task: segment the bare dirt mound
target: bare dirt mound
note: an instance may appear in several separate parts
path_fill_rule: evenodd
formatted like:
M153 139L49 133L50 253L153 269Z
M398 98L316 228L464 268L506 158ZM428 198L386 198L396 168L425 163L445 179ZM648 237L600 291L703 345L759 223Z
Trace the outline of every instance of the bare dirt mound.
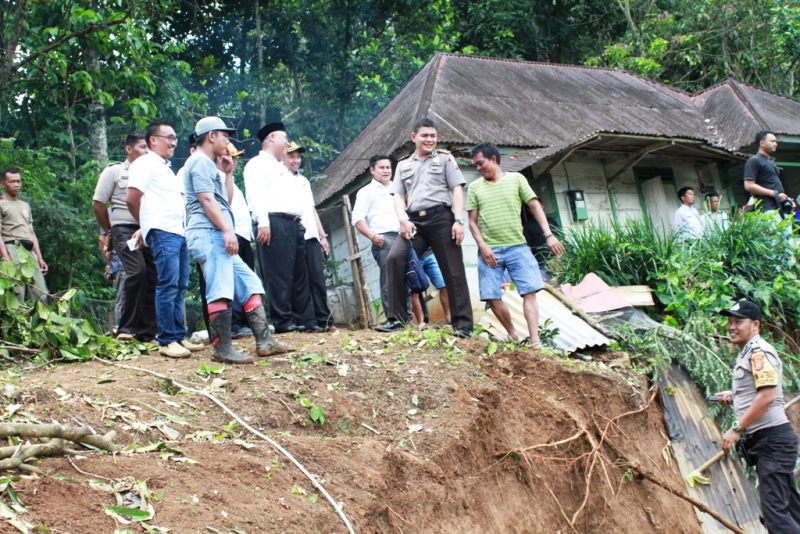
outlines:
M530 353L506 352L486 356L486 342L471 340L448 343L432 334L406 334L388 339L370 331L347 334L282 336L297 351L288 357L262 360L261 365L210 371L208 354L201 353L189 360L171 361L154 355L123 363L162 372L196 388L208 388L249 423L283 444L341 503L356 532L701 532L690 505L614 464L618 456L600 439L604 439L677 488L682 484L678 471L665 462L669 457L660 408L654 404L644 412L619 419L603 437L609 419L645 406L650 398L644 382L635 374ZM43 459L37 466L49 475L13 484L27 510L25 520L55 533L113 532L115 528L146 532L140 525L118 525L103 509L116 504L113 496L88 485L95 478L146 480L156 515L148 524L180 532L347 532L343 523L306 477L269 445L231 424L228 416L203 397L183 394L150 375L93 362L0 376L6 386L6 404L22 404L9 419L89 423L100 433L116 429L118 443L147 445L160 442L183 453L159 452L104 455L88 452L85 459L72 460L80 473L64 458ZM325 414L323 426L310 420L309 404ZM562 440L559 446L540 446Z

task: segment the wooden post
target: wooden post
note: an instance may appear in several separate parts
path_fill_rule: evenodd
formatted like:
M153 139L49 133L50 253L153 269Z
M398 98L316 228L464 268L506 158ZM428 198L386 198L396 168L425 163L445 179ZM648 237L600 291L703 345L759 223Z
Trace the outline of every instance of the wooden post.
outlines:
M351 223L351 206L348 194L344 195L342 208L343 212L343 217L350 256L351 268L355 293L359 314L360 323L365 328L370 328L375 327L370 310L370 304L361 255L358 245L357 237Z

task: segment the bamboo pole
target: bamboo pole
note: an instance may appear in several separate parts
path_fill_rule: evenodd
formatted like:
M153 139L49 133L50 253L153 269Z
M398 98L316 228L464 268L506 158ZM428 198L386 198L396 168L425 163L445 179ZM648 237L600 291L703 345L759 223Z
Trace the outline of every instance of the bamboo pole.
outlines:
M360 324L365 328L371 328L375 326L370 311L370 304L365 280L365 276L357 239L351 224L351 206L348 194L344 195L342 209L345 229L350 257L354 288L358 308Z

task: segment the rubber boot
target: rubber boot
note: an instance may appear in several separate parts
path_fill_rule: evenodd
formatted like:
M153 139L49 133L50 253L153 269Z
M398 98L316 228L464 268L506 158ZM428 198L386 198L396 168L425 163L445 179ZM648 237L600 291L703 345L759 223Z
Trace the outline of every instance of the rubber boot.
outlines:
M212 346L212 354L211 358L213 361L234 364L248 364L254 362L254 358L241 354L233 348L231 340L231 332L232 310L227 308L227 310L217 313L209 317L209 335Z
M284 353L288 351L288 346L272 338L267 321L264 307L261 305L245 314L256 341L256 352L258 356L267 356Z

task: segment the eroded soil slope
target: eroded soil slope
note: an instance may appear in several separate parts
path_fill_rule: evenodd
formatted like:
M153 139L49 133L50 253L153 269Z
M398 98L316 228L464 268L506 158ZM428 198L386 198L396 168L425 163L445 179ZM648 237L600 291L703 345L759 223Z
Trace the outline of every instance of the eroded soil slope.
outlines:
M700 532L691 506L615 465L618 456L600 440L609 419L645 406L650 396L646 383L633 373L526 352L502 352L487 356L487 343L479 340L443 342L434 335L404 334L391 338L363 330L352 333L281 336L297 350L288 357L268 359L255 366L213 368L206 351L180 362L153 355L122 363L163 373L195 388L207 388L251 424L286 447L341 503L356 532L507 533L522 532ZM157 515L148 523L178 533L209 532L347 532L343 522L305 476L267 443L254 438L205 397L181 393L158 378L136 371L92 362L4 375L6 404L18 404L13 419L90 425L100 433L116 430L118 443L144 445L162 442L184 454L164 451L103 455L90 452L73 461L79 472L64 458L48 458L37 464L48 476L20 481L13 486L28 510L24 520L53 532L78 534L112 532L119 526L103 509L116 504L114 496L90 486L89 479L145 479ZM682 484L677 469L666 464L670 458L660 408L655 403L642 413L619 419L602 439L678 488ZM308 416L315 405L326 421L321 426ZM118 527L146 532L137 524ZM540 446L561 440L562 446ZM251 351L252 340L241 345Z

